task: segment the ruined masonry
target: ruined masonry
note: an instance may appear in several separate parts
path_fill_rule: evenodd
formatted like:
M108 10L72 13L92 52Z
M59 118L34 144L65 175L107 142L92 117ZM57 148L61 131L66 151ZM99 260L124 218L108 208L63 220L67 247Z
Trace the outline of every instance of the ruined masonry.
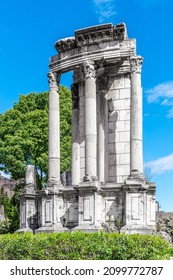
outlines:
M54 43L58 54L50 58L50 71L48 75L49 87L49 145L48 149L49 161L48 181L45 190L37 190L34 166L26 166L26 186L20 198L21 210L21 219L19 232L27 231L46 232L61 232L69 230L79 230L89 232L94 232L109 228L123 232L147 234L151 233L155 228L155 183L148 183L143 174L142 127L142 102L141 71L143 58L136 55L136 40L128 38L126 27L123 22L115 26L107 24L77 30L74 37L62 39ZM73 70L72 99L73 106L72 113L72 181L71 186L66 186L61 183L60 176L60 134L59 89L60 76L64 73Z

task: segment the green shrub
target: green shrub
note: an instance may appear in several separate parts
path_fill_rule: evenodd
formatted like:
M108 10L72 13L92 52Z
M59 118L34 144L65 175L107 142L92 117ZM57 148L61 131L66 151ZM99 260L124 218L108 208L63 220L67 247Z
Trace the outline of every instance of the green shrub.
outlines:
M142 260L158 260L169 259L173 252L168 243L160 237L152 235L141 235L135 234L131 235L115 233L106 233L102 232L98 233L87 233L77 232L71 233L55 233L49 234L45 233L33 235L31 233L17 234L5 234L0 236L0 260L52 260L124 260L131 260L135 259Z

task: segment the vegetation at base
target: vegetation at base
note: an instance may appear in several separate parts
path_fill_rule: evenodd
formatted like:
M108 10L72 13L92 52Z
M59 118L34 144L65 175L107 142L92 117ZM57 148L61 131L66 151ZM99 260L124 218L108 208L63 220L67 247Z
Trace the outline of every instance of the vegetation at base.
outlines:
M152 235L143 235L135 234L131 235L115 233L106 233L102 232L98 233L83 233L79 231L72 233L54 233L50 234L44 233L34 235L30 233L18 234L5 234L0 236L0 259L3 260L137 260L159 260L170 259L170 257L173 252L169 244L160 237Z
M42 93L31 93L27 95L20 95L19 102L14 104L13 108L0 115L0 169L11 175L13 179L23 179L25 176L25 166L28 164L32 164L36 166L37 174L37 182L40 187L47 180L48 160L48 92L44 92ZM69 89L63 86L60 86L60 115L61 123L60 121L61 129L60 139L61 159L61 172L69 170L71 163L71 122L72 108L71 93Z
M18 229L19 227L19 205L18 192L20 188L19 184L18 186L15 187L15 193L11 199L8 197L7 193L4 192L4 188L2 187L0 190L0 205L4 205L5 220L0 222L0 234L8 233L8 232L12 233Z
M11 233L15 231L19 228L19 197L18 195L20 191L24 186L25 168L27 164L32 164L36 166L37 186L40 190L47 180L48 162L48 92L44 92L42 93L31 93L27 95L20 95L19 101L14 104L13 108L0 115L0 169L6 173L11 175L11 178L19 181L14 190L15 192L14 196L10 199L8 197L2 190L0 194L0 202L4 207L5 217L5 221L0 222L0 234L9 232ZM60 124L61 128L60 139L61 167L61 172L70 170L71 162L71 122L72 108L71 91L67 88L63 86L60 86Z

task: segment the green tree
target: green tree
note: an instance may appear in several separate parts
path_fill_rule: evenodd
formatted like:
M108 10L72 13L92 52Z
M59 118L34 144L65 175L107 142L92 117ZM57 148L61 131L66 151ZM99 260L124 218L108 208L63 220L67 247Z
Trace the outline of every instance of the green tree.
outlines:
M24 178L25 168L26 164L32 164L36 166L38 184L40 185L47 179L48 161L48 92L44 92L42 93L31 93L27 95L20 95L19 102L14 104L13 108L0 115L0 162L1 170L11 175L13 179L19 179ZM70 90L63 86L60 86L60 107L61 129L60 142L61 140L61 172L70 169L71 161L70 163L71 155L71 113L72 109L71 98L71 94Z
M6 192L5 194L3 187L0 190L0 205L2 205L4 206L5 220L0 223L0 234L2 233L13 232L19 228L19 200L17 203L13 203L16 201L14 201L15 197L10 200L10 199L7 194Z

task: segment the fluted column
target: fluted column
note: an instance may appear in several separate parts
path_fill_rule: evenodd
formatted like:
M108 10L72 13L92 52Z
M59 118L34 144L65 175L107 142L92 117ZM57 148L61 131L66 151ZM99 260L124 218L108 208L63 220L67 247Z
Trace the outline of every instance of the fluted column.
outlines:
M96 154L96 143L97 136L96 138L97 132L96 111L96 92L95 69L94 62L92 61L87 61L84 63L85 83L85 172L86 176L92 177L97 177L97 173Z
M108 180L108 106L106 97L107 89L107 77L106 77L102 75L99 79L98 82L98 106L99 110L98 119L98 163L98 178L100 182L107 182ZM99 69L102 74L101 70L103 69Z
M51 181L60 182L60 122L59 101L59 86L60 74L51 72L49 74L48 72L49 90L49 122L48 126L49 126L48 148L48 180Z
M79 96L78 85L77 83L73 83L71 88L72 94L72 107L73 105L72 112L72 185L78 185L80 180L80 153L79 134Z
M131 132L130 140L131 142L131 173L135 170L139 172L139 173L143 173L143 157L142 136L142 98L141 77L141 71L143 58L140 56L133 56L135 57L131 57L130 61L131 69Z

